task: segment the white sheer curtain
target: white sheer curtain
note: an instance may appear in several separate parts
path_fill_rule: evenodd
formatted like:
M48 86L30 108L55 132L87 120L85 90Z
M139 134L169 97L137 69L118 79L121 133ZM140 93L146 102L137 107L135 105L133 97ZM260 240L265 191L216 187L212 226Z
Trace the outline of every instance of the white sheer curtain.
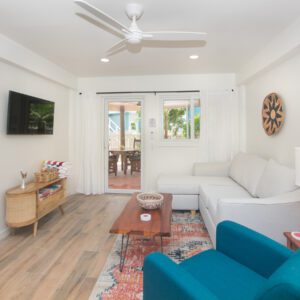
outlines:
M73 109L71 127L72 142L71 145L73 154L74 166L74 172L76 173L75 184L74 182L76 192L87 194L99 194L103 192L103 180L102 176L103 170L102 160L103 138L101 134L102 126L102 122L101 101L95 93L83 93L75 98L73 102Z
M231 91L208 91L201 94L201 142L202 156L204 161L226 161L232 159L235 154L239 151L239 103L236 93Z

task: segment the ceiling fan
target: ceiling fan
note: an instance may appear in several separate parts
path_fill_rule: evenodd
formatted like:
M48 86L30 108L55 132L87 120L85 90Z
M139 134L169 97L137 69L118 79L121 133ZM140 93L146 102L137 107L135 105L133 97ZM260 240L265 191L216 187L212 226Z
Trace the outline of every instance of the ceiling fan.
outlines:
M119 32L123 34L123 39L114 45L108 50L105 52L109 55L121 49L128 43L133 45L140 44L143 40L162 41L201 41L207 33L203 32L173 31L153 31L145 32L140 29L137 24L137 20L142 16L143 12L143 5L136 3L131 3L127 4L126 9L126 13L131 21L130 27L124 25L107 14L94 6L83 0L74 0L75 3L84 9L98 18L104 23L108 25Z

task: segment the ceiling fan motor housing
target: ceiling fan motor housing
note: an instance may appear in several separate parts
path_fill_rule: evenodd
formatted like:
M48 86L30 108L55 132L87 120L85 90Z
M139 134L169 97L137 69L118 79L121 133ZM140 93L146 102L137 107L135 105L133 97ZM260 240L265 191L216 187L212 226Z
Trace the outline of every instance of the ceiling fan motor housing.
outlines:
M133 31L135 32L131 32L125 35L126 38L128 43L133 44L139 44L141 42L142 38L142 32L140 31Z
M139 44L141 41L143 37L142 35L142 31L138 28L136 21L137 20L142 16L143 12L143 7L141 4L135 3L128 3L126 7L126 13L131 20L132 20L132 22L129 28L130 32L126 34L125 35L126 38L128 43L133 44Z

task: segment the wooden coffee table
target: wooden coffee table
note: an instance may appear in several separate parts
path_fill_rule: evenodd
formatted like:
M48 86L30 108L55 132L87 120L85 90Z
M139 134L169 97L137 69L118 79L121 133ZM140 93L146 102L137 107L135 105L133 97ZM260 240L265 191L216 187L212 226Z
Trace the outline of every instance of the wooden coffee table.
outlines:
M172 202L172 194L163 194L164 200L162 207L160 209L152 210L145 210L139 207L137 202L136 197L138 193L134 193L120 215L116 220L110 229L110 233L118 234L122 234L122 239L120 255L120 271L122 272L125 261L130 235L139 235L143 237L148 237L153 238L159 236L161 240L161 251L163 251L163 237L170 237L171 235ZM147 213L151 214L151 221L146 222L140 220L140 215L143 213ZM124 240L126 237L126 242L124 246Z

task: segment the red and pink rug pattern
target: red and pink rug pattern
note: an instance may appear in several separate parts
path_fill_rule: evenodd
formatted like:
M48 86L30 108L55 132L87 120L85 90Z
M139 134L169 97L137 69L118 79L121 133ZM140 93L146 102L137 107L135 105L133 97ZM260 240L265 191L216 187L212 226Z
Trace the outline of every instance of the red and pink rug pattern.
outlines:
M119 267L121 243L121 236L118 236L111 252L93 290L89 300L117 300L121 299L136 300L141 300L143 297L143 265L144 257L151 252L160 251L160 239L153 240L151 239L141 239L141 237L131 237L129 243L125 264L122 272L119 271ZM212 244L200 214L192 215L188 212L173 212L172 219L172 237L163 239L163 252L177 263L202 251L212 248Z

